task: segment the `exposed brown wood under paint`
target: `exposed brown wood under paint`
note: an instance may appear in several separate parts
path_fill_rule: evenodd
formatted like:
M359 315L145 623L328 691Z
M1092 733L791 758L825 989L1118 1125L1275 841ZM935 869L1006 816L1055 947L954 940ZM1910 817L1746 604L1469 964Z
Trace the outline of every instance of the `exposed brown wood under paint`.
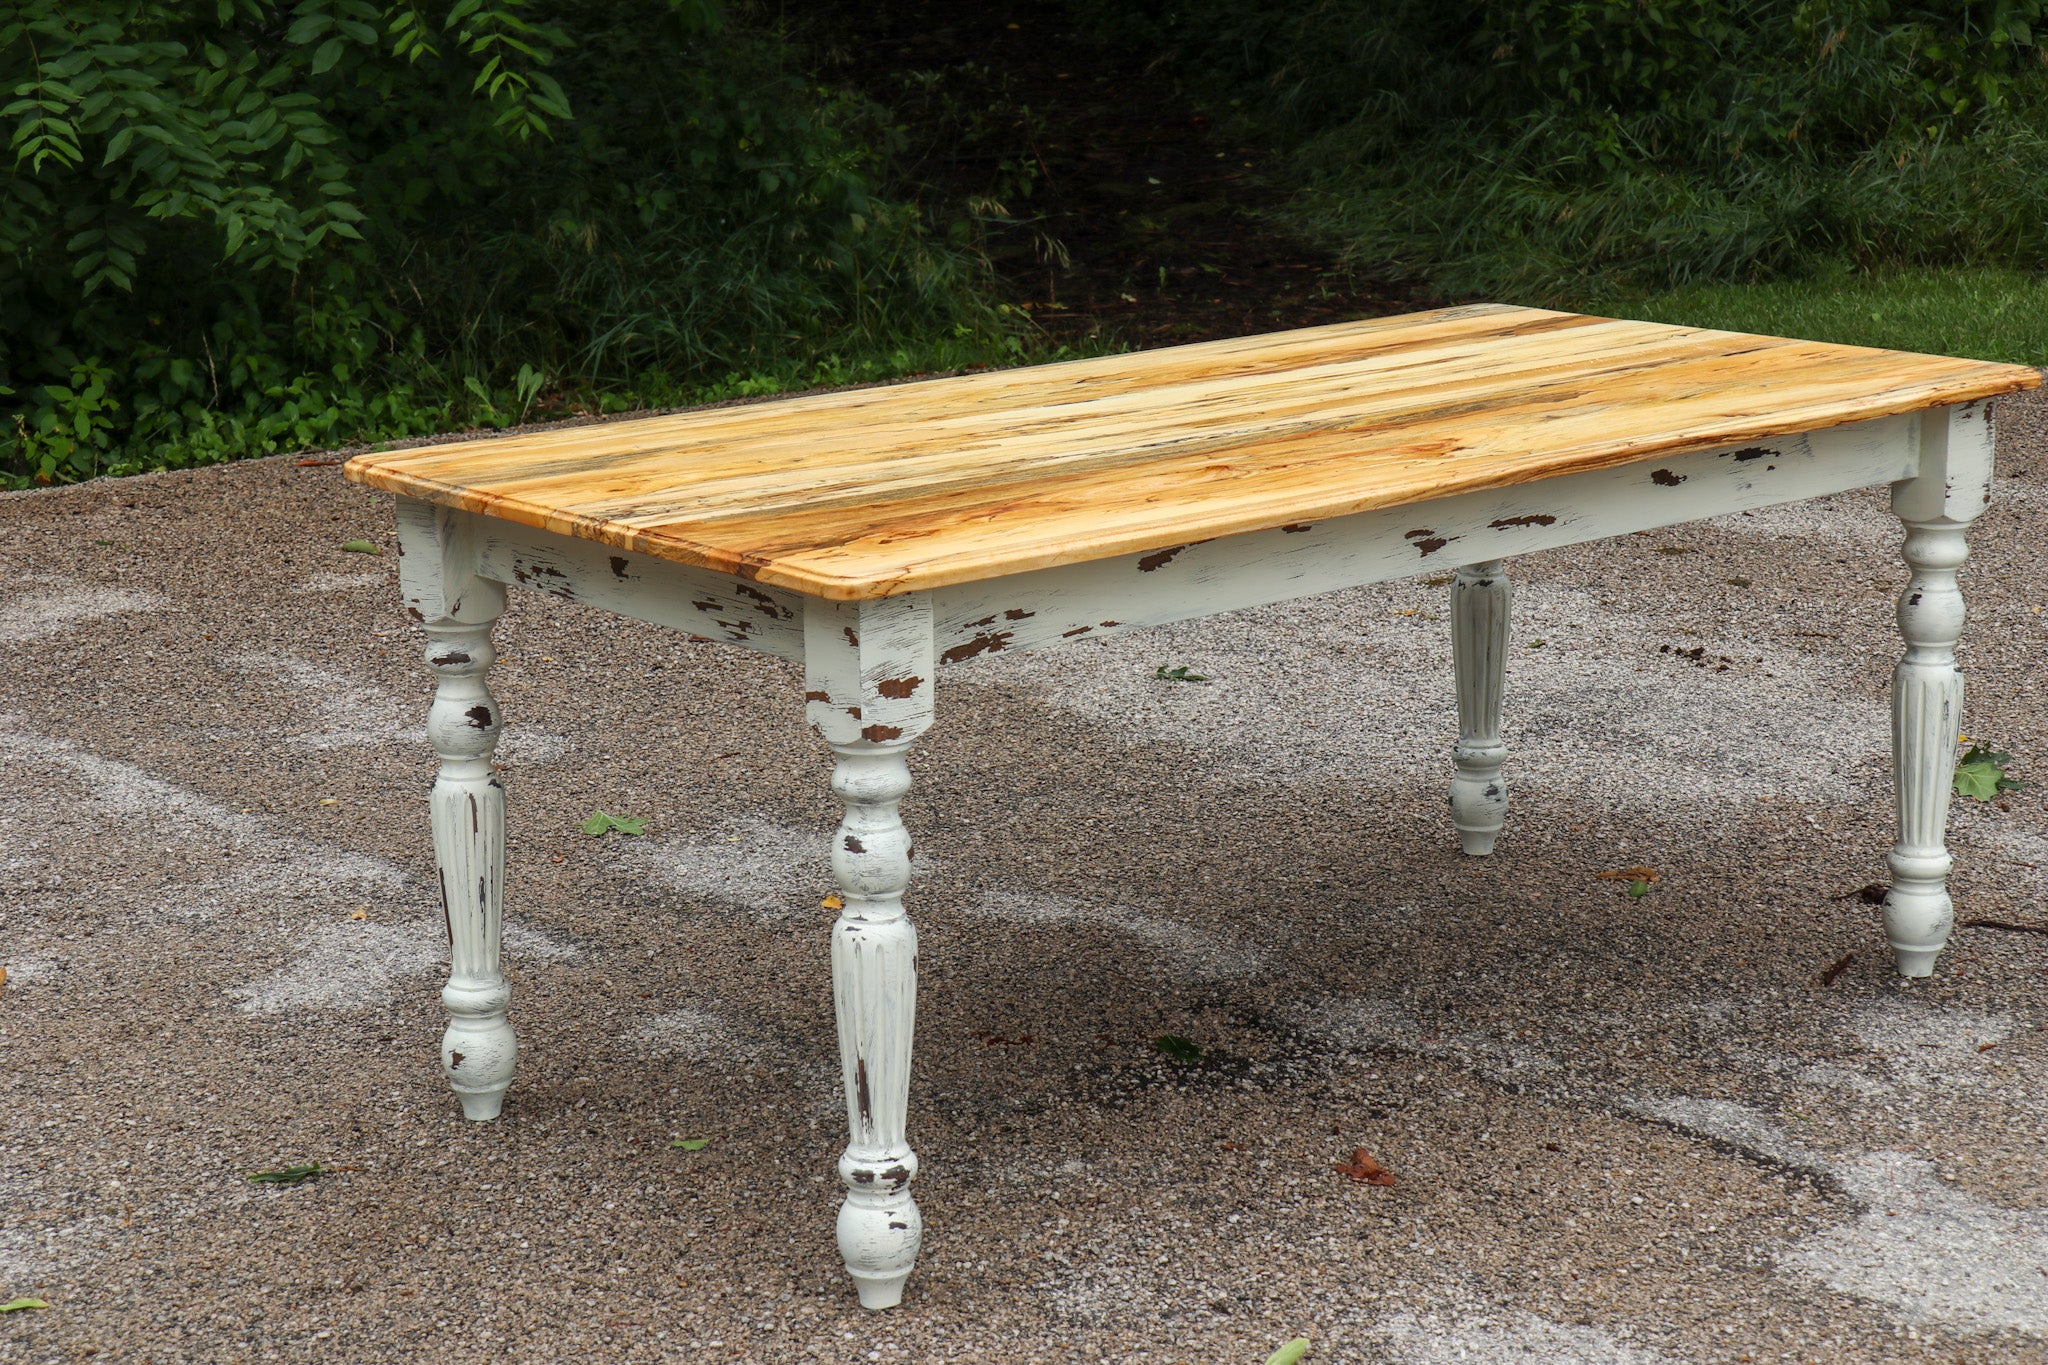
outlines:
M836 600L862 600L1122 555L1156 553L1197 541L1953 404L2039 386L2040 375L2024 367L1483 305L1133 354L476 442L356 456L345 468L350 479L394 492Z

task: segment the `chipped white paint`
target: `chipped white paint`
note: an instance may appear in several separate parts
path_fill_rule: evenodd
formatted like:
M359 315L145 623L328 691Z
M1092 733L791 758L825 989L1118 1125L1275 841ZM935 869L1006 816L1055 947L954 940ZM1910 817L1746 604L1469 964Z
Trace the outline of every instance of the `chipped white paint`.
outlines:
M501 718L482 680L491 659L489 636L509 583L805 664L806 713L837 758L832 784L846 810L828 850L843 906L830 936L849 1143L838 1165L848 1192L838 1219L838 1244L865 1307L896 1305L917 1258L922 1220L909 1191L918 1163L907 1137L907 1104L916 986L916 934L902 907L913 853L897 807L909 787L908 750L931 723L937 669L981 657L1355 588L1462 562L1452 608L1460 732L1453 789L1454 820L1469 853L1489 852L1505 813L1500 712L1507 652L1506 556L1894 482L1919 596L1900 608L1910 654L1900 673L1902 841L1894 856L1893 936L1905 971L1924 971L1946 927L1941 842L1947 774L1929 754L1953 738L1953 639L1961 617L1945 598L1967 514L1983 407L1972 405L1928 417L1893 417L1446 497L1420 503L862 602L831 602L472 513L399 499L402 593L429 636L428 658L441 680L427 729L442 762L432 808L453 959L444 1063L471 1118L495 1117L512 1072L514 1048L498 954L503 912L503 798L490 767ZM789 898L787 889L737 894L700 847L671 852L671 879L773 913ZM1485 1066L1509 1073L1557 1065L1529 1049L1525 1057L1476 1036L1407 1046L1486 1053ZM1119 926L1136 937L1174 942L1163 921L1137 915Z
M1963 683L1954 652L1966 615L1955 573L1967 554L1966 529L1990 498L1993 439L1990 403L1971 403L1925 417L1919 473L1893 487L1893 509L1905 525L1904 556L1913 573L1897 604L1898 624L1908 647L1894 674L1894 760L1899 839L1888 857L1893 878L1885 906L1886 929L1902 975L1928 976L1955 919L1945 880L1952 865L1945 839L1963 698Z
M504 721L484 679L495 657L490 631L505 605L504 585L470 573L474 551L454 517L416 503L400 507L401 579L409 606L421 620L427 636L425 659L439 681L427 718L427 733L441 764L429 799L439 883L450 949L451 971L441 999L451 1018L441 1046L442 1065L470 1120L496 1119L514 1072L516 1040L506 1015L511 990L501 965L504 887L504 794L490 763Z
M163 599L156 594L124 589L97 587L63 587L23 593L0 602L0 642L23 642L57 635L81 625L111 616L152 611L162 606Z
M941 663L1258 606L1447 568L1458 562L1476 563L1898 480L1918 468L1919 421L1902 417L1855 424L1754 445L1644 462L1334 519L932 590Z
M1936 1324L1967 1335L2009 1331L2048 1337L2048 1210L2004 1208L1943 1180L1933 1163L1903 1152L1881 1151L1834 1158L1805 1146L1765 1114L1734 1102L1692 1098L1637 1100L1636 1111L1684 1130L1722 1141L1790 1167L1822 1175L1837 1183L1858 1207L1854 1219L1804 1240L1780 1255L1780 1264L1820 1279L1838 1292L1880 1304L1905 1322Z
M795 661L803 657L801 618L803 598L791 592L580 539L550 534L508 522L464 513L451 514L474 540L476 572L489 579L519 584L547 594L710 639Z
M1507 804L1501 719L1511 592L1502 562L1492 560L1459 567L1451 587L1451 633L1459 734L1454 750L1454 775L1450 800L1453 818L1465 854L1477 856L1490 854L1505 823Z
M908 1189L919 1163L907 1140L908 1083L915 1008L917 938L902 906L914 850L897 808L910 787L907 750L931 723L936 670L930 600L916 596L859 604L807 603L804 616L807 713L838 759L831 785L846 807L830 855L843 904L831 937L835 1005L851 1141L838 1166L848 1191L837 1222L837 1243L864 1307L877 1310L898 1304L922 1243L922 1216Z
M1381 1321L1373 1331L1382 1339L1395 1365L1679 1365L1676 1357L1630 1344L1601 1328L1562 1324L1527 1312L1496 1316L1399 1313Z

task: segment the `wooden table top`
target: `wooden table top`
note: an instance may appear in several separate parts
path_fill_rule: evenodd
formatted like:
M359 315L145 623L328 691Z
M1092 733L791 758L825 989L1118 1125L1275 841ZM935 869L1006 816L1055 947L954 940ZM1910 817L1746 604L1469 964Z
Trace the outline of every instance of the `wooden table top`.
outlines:
M1100 358L357 456L345 466L349 479L422 499L837 600L860 600L1098 559L1946 405L2039 386L2041 375L2024 367L1490 305L1480 305Z

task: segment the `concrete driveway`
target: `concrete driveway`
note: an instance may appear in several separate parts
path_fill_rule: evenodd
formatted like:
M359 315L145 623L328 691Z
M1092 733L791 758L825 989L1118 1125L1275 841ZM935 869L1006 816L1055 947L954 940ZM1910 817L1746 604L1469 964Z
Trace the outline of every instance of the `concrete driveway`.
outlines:
M926 866L911 895L924 952L911 1137L924 1161L925 1254L900 1311L861 1313L831 1244L842 1130L825 950L827 764L786 665L522 594L503 629L518 1078L500 1123L465 1124L437 1069L442 941L426 830L425 670L396 602L388 502L289 458L0 498L0 1295L49 1303L0 1317L0 1362L1139 1362L1253 1365L1297 1335L1325 1362L2028 1362L2048 1357L2048 934L1966 926L1927 982L1897 978L1863 887L1882 880L1891 824L1886 753L1898 532L1875 491L1519 560L1507 726L1515 807L1495 857L1463 860L1443 809L1453 726L1444 586L1421 580L1033 656L984 658L951 672L906 811ZM1967 731L2017 755L2015 773L2048 784L2041 567L2048 505L2048 403L2006 405L1998 498L1973 539ZM1956 813L1961 917L2048 925L2048 785ZM643 838L577 833L594 808L650 819ZM250 1184L248 1172L319 1160L329 1172L294 1188ZM1332 1169L1363 1145L1395 1180L1366 1185ZM1645 897L1597 874L1636 864L1661 874ZM1158 665L1188 665L1206 684L1158 681Z

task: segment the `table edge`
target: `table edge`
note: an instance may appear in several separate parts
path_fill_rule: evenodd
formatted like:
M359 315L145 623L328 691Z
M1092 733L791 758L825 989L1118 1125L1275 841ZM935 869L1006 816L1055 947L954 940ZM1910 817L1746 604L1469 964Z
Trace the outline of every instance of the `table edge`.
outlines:
M673 562L756 581L828 601L868 601L1001 578L1047 568L1104 560L1204 540L1400 506L1420 505L1483 487L1510 487L1558 476L1556 472L1531 468L1506 478L1449 479L1426 496L1365 496L1330 499L1289 509L1287 515L1251 514L1203 525L1200 535L1162 536L1154 531L1134 531L1116 539L1091 541L1085 550L1063 551L1056 547L1008 561L997 572L966 565L886 578L829 576L775 560L725 553L677 539L652 536L610 521L566 515L555 509L384 469L373 462L382 452L363 452L345 462L342 472L348 481L420 501L587 540ZM1575 466L1571 472L1590 471L1652 459L1947 408L2043 388L2044 371L2000 362L1979 362L1993 368L1970 379L1957 379L1954 389L1931 401L1922 396L1872 406L1824 423L1789 423L1762 418L1729 424L1699 437L1622 449Z

